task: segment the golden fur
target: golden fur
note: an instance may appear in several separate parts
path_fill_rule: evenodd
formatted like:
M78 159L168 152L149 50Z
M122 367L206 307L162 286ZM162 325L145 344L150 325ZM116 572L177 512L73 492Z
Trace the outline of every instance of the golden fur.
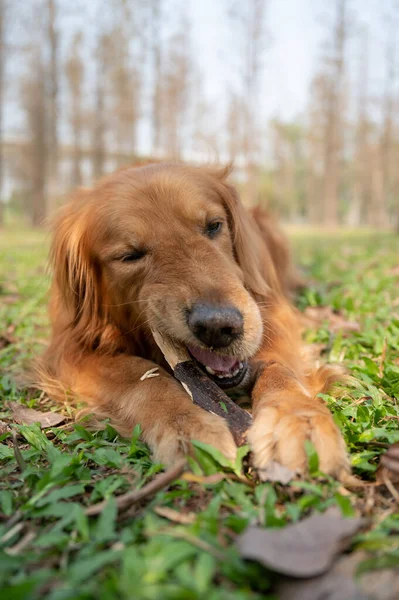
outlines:
M152 337L150 328L157 328L183 344L197 343L187 325L184 312L198 300L227 303L238 308L244 317L244 335L223 352L248 362L259 375L251 388L254 422L249 438L256 467L262 468L274 459L293 469L306 470L305 439L311 439L318 451L322 470L338 476L349 469L343 441L328 409L316 395L334 382L335 374L332 368L315 369L302 351L299 320L287 297L298 281L290 260L285 240L273 221L258 208L251 213L244 208L235 189L227 181L228 170L160 163L136 168L126 168L99 182L93 189L77 191L68 205L64 207L55 224L51 258L54 273L50 309L53 332L50 346L41 364L41 387L62 402L67 395L82 399L98 418L109 418L114 427L124 435L130 435L136 423L141 425L143 438L150 446L157 460L170 464L183 452L190 452L190 440L195 439L215 445L230 458L235 457L236 447L224 420L195 406L178 382L174 379ZM223 229L214 240L204 235L204 226L212 218L222 219ZM138 260L125 263L125 255L133 247L147 252ZM142 374L157 366L157 377L141 380Z

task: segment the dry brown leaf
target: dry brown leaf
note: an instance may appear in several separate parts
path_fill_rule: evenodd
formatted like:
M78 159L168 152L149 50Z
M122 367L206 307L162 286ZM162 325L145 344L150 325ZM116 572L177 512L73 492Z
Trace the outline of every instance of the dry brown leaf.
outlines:
M189 513L181 513L171 508L167 507L155 507L154 511L160 516L164 517L173 522L181 524L191 524L196 521L197 515L191 512Z
M1 304L10 305L17 303L20 299L20 296L17 294L9 294L5 295L1 295L0 298L0 302Z
M322 576L301 580L283 577L278 580L275 590L280 600L396 600L399 596L399 575L393 571L379 571L377 578L374 573L368 573L358 578L356 574L358 564L367 558L366 554L362 552L357 552L339 558L330 571Z
M215 484L226 479L226 474L222 473L217 473L207 476L196 475L193 473L188 472L183 474L182 479L189 482L193 483L208 484Z
M348 320L339 312L334 311L330 306L320 306L316 307L307 307L303 314L304 323L306 327L319 327L323 322L328 321L330 329L335 332L342 331L353 331L355 332L360 331L360 326L357 322Z
M11 431L11 428L9 424L5 422L0 420L0 435L2 435Z
M12 343L11 339L8 337L10 336L0 335L0 350L4 349Z
M381 456L380 463L376 473L376 482L385 484L388 479L392 484L399 483L399 442L391 445L388 449L386 453Z
M282 529L266 529L256 526L249 526L237 540L237 544L240 555L246 559L257 560L267 568L279 573L299 578L313 577L328 571L336 556L348 546L351 538L363 524L363 520L358 518L349 519L342 517L339 511L330 510L323 514L316 514L298 523L286 526Z
M9 402L8 405L10 408L15 422L22 424L29 425L38 422L42 428L53 427L58 425L65 421L66 417L58 413L52 412L41 412L27 407L17 402Z
M399 483L399 461L394 464L390 462L392 468L388 468L380 464L376 472L376 482L380 484L384 483L387 477L391 482L396 484Z
M13 334L14 334L15 330L15 325L12 324L7 327L7 329L0 334L0 350L8 346L17 341Z
M270 461L267 467L258 471L258 474L261 481L278 482L284 485L288 484L295 476L295 472L275 461Z
M381 456L381 465L385 467L394 472L399 474L399 441L390 446L385 454Z

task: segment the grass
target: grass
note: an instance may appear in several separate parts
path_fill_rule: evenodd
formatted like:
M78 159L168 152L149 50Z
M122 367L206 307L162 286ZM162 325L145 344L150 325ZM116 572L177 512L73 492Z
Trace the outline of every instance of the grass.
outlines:
M39 410L61 410L36 392L18 388L18 377L34 354L42 350L48 331L46 307L48 281L44 271L47 242L41 232L0 233L0 417L4 423L0 431L0 588L2 599L33 600L40 597L55 600L167 599L248 600L273 597L273 575L255 563L242 561L232 541L249 523L259 523L267 527L281 527L336 504L345 516L361 515L367 518L367 526L354 540L351 552L364 551L360 570L399 566L399 514L394 497L384 486L367 485L350 490L317 472L317 463L311 455L314 478L294 481L284 486L237 477L229 467L222 467L210 450L198 448L191 474L185 474L171 486L135 505L127 513L117 514L115 497L128 490L144 486L163 466L152 463L147 447L139 441L137 429L130 440L121 440L108 425L104 431L93 434L82 425L71 423L44 430L37 425L12 425L15 437L4 424L13 422L6 402L17 401ZM305 333L308 341L317 343L326 360L344 363L359 383L336 399L326 397L349 446L354 472L366 482L373 482L381 453L386 445L399 441L399 239L392 236L363 233L322 234L294 232L295 259L302 264L311 285L298 299L299 308L328 306L337 311L341 320L358 322L360 330L332 333L326 323ZM85 508L104 499L109 501L99 517L87 517Z

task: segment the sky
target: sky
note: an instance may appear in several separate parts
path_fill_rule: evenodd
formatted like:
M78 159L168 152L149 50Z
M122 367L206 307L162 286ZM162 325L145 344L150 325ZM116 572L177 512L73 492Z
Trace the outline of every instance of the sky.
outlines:
M334 17L334 2L330 0L269 0L265 23L270 39L269 46L264 55L264 67L261 96L263 109L266 117L280 116L285 119L291 119L305 110L308 101L310 83L317 69L322 52L323 42L328 38L330 25ZM207 93L217 98L223 96L228 78L228 61L230 37L226 25L224 0L188 0L193 23L193 41L197 49L197 57L206 74L205 78ZM347 0L352 24L347 50L350 70L355 71L360 52L359 33L365 25L370 31L370 74L373 86L379 87L383 84L385 67L384 62L384 46L388 25L384 18L393 2L389 0Z
M264 53L264 68L261 97L264 111L269 117L277 113L284 117L291 117L306 104L308 85L314 71L314 67L320 35L314 22L312 0L271 0L266 15L265 25L268 32L268 46ZM229 79L229 71L235 66L232 58L229 62L229 44L232 33L225 24L221 36L220 23L224 23L225 3L209 0L190 0L190 10L194 26L194 42L197 47L201 65L206 73L207 93L222 97Z

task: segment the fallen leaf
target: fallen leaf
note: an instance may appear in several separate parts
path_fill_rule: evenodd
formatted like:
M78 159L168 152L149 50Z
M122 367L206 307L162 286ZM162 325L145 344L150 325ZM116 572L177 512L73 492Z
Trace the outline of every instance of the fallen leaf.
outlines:
M275 589L277 595L280 600L375 600L396 600L397 595L392 595L393 586L377 586L385 591L384 595L374 595L376 585L370 587L370 583L367 577L359 579L356 576L356 570L358 565L365 557L364 553L359 552L339 558L332 568L324 575L308 579L299 580L294 578L289 578L283 577L278 580ZM375 581L380 578L371 575Z
M20 296L16 294L9 294L7 295L1 295L0 298L0 302L3 304L7 305L11 305L16 303L20 300Z
M351 331L355 332L360 331L360 325L356 322L345 319L341 312L335 311L330 306L320 306L316 307L307 307L302 315L305 326L310 327L319 327L324 321L328 321L329 327L333 332L344 331Z
M5 422L0 420L0 435L2 435L11 431L11 428L9 424Z
M295 472L275 461L270 461L266 468L258 470L258 474L261 481L278 482L284 485L288 484L295 476Z
M381 466L391 471L399 476L399 442L391 445L388 449L386 453L381 456Z
M8 293L14 294L18 293L18 286L12 282L8 281L3 284L0 285L0 295L10 294Z
M359 518L344 518L339 511L330 510L322 514L315 514L298 523L293 524L280 529L266 529L256 526L250 526L238 537L237 544L240 555L246 559L257 560L267 568L279 573L300 578L314 577L328 571L336 556L348 546L351 538L363 524L363 520Z
M397 501L399 498L399 494L394 485L399 483L399 443L393 443L388 449L385 454L382 455L380 459L380 464L376 472L376 482L385 485L390 491Z
M9 402L8 405L10 408L15 422L22 424L29 425L38 422L42 428L52 427L58 425L64 421L66 417L58 413L52 412L42 412L34 410L16 402Z
M196 475L193 473L187 472L182 475L182 479L189 482L193 483L208 484L215 484L226 479L226 473L215 473L211 475L207 476Z
M0 350L4 349L12 343L9 338L3 335L0 335Z
M181 513L171 508L167 507L155 507L154 511L160 516L168 519L173 522L181 524L191 524L196 521L197 515L191 512L189 513Z
M16 342L16 338L13 336L15 329L15 325L11 325L7 327L6 331L0 334L0 350Z

